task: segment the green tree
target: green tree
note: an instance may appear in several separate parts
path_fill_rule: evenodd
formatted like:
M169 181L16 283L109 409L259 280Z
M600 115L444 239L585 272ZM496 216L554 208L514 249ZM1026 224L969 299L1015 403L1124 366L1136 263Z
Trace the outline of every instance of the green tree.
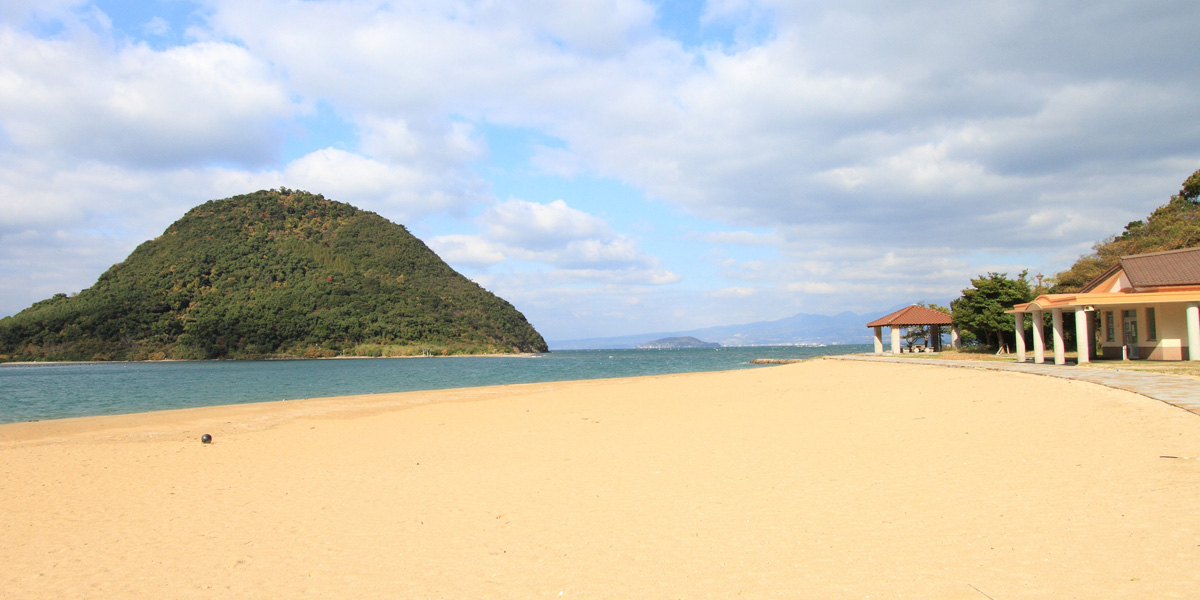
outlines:
M952 318L956 327L972 335L989 349L1005 349L1014 340L1015 320L1013 316L1004 313L1016 304L1028 302L1033 299L1032 289L1027 278L1027 271L1022 271L1017 279L1009 279L1006 273L991 272L984 276L971 280L972 287L964 289L962 296L951 303Z

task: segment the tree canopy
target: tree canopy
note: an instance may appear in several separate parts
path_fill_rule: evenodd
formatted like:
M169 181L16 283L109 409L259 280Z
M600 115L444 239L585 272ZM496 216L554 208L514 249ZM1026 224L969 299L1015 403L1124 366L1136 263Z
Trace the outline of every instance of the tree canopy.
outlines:
M972 287L964 289L961 297L951 303L952 318L955 326L961 330L972 335L988 348L997 349L1006 347L1014 340L1015 322L1014 316L1004 313L1015 305L1032 301L1033 295L1026 271L1022 271L1016 280L1008 278L1006 273L991 273L971 280Z
M456 272L403 227L370 212L314 194L282 188L208 202L190 211L157 238L139 245L128 258L101 275L96 284L71 298L61 293L0 321L0 360L107 360L405 355L465 353L546 352L545 341L513 306Z

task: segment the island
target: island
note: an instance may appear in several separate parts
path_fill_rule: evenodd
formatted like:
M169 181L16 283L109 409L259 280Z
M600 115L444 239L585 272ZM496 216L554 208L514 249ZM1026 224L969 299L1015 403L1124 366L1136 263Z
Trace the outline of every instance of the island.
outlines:
M675 349L698 348L720 348L722 344L710 342L705 342L694 337L687 336L685 337L670 337L658 339L637 346L638 349Z
M140 245L125 260L104 272L94 285L74 295L58 294L0 321L0 361L67 361L358 357L547 352L547 343L516 308L454 270L404 227L374 213L312 193L279 188L207 202L190 210L158 237Z

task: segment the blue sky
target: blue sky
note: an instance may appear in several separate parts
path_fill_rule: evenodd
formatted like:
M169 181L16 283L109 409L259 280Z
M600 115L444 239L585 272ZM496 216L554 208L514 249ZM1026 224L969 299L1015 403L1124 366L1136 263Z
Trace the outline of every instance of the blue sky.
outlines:
M883 2L732 0L657 3L632 0L527 1L149 1L0 0L0 263L0 316L60 292L77 292L195 205L210 199L281 186L312 191L374 211L411 229L455 268L511 302L550 340L668 331L782 318L797 313L871 312L918 300L947 302L983 272L1056 274L1097 242L1165 202L1200 164L1199 4L1192 2Z

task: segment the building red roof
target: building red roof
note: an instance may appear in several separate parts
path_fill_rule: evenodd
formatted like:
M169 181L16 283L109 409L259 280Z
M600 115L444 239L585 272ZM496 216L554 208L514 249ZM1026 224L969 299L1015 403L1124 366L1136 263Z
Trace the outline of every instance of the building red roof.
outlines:
M951 315L936 310L916 305L912 305L869 323L865 326L870 328L884 326L891 327L937 325L952 325Z
M1120 257L1119 262L1083 287L1081 292L1090 292L1118 271L1123 271L1134 289L1188 285L1200 285L1200 247L1147 253Z
M1151 253L1122 257L1120 263L1134 288L1200 284L1200 247Z

